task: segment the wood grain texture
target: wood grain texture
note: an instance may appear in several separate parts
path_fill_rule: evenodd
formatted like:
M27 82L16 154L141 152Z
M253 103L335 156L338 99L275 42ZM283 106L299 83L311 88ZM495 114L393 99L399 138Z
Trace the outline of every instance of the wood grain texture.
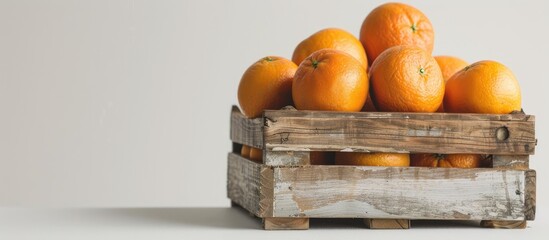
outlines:
M517 221L484 220L480 223L482 227L493 228L503 228L507 229L514 228L522 229L527 227L527 220L535 220L536 204L536 173L533 169L526 172L525 177L526 187L523 193L525 194L524 209L525 219ZM507 170L516 169L529 169L529 156L519 155L511 155L509 156L493 155L493 167L497 169Z
M310 165L310 152L302 151L263 151L264 157L263 156L264 161L263 161L265 165L270 166L295 166Z
M411 225L409 219L364 219L364 222L367 228L374 229L409 229Z
M273 216L275 217L346 218L424 219L481 220L485 219L504 220L526 220L525 190L529 188L526 176L534 171L512 170L478 169L430 168L363 167L353 166L305 166L288 168L279 167L274 169L274 197Z
M230 134L230 138L232 141L237 143L255 147L256 148L263 149L263 118L250 119L245 117L236 106L233 106L231 112Z
M535 219L536 207L536 172L533 170L531 170L526 172L526 188L524 193L525 195L525 214L526 220L533 220Z
M274 188L274 183L273 168L264 167L261 169L260 180L260 193L259 208L259 212L258 216L265 217L269 217L273 216L273 210Z
M534 127L534 116L519 114L496 115L488 114L456 114L434 113L382 113L378 112L368 113L363 112L357 113L306 111L277 111L270 110L265 111L264 136L265 146L268 150L277 151L346 151L377 152L433 152L449 154L456 153L467 153L513 155L533 155L536 143ZM509 134L501 134L503 129Z
M307 218L265 218L263 219L264 223L264 229L267 230L305 230L309 229L309 219Z
M228 168L227 193L232 202L236 203L256 216L260 216L260 180L261 164L245 159L234 153L229 153L228 158Z
M493 155L491 156L492 160L492 164L493 168L500 169L520 169L522 170L529 169L529 155Z

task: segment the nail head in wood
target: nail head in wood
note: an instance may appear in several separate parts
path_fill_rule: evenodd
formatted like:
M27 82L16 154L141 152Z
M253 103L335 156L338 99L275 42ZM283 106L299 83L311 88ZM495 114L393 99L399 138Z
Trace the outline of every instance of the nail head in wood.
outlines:
M496 133L496 137L498 141L504 141L508 139L509 137L509 131L507 127L503 126L498 128L497 127Z

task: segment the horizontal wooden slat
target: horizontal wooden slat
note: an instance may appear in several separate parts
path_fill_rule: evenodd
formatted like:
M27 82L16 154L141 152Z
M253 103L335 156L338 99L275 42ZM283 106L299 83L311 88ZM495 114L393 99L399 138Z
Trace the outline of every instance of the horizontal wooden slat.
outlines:
M487 114L456 114L434 113L354 113L303 111L275 111L270 110L265 111L264 138L267 150L274 151L348 151L371 152L432 152L449 154L456 153L467 153L513 155L533 155L536 143L534 125L534 116L519 114L493 115Z
M385 167L339 166L305 166L301 167L274 167L274 194L273 217L346 218L423 219L484 220L529 220L533 218L530 204L535 206L535 170L462 169L450 168L427 168L411 167L405 168Z
M309 229L309 219L307 218L264 218L264 229L267 230L305 230Z
M263 154L264 154L263 161L265 165L270 166L295 166L310 165L310 152L304 151L305 152L295 151L264 151Z
M365 223L367 228L374 229L409 229L411 224L409 219L364 219L364 223Z
M237 143L255 147L261 149L263 148L263 118L250 119L244 116L236 106L233 106L231 112L230 135L231 140Z
M489 157L493 158L492 159L492 164L493 168L502 169L519 169L523 170L525 169L529 169L529 155L494 155Z
M291 113L284 112L284 110L265 110L265 116L271 116L275 117L282 116L291 116L295 117L297 116L307 118L316 118L326 116L341 119L363 118L380 119L401 119L424 120L461 120L466 121L470 120L481 121L535 121L535 116L522 113L506 114L485 114L463 113L428 113L406 112L347 112L325 111L312 111L304 110L294 111Z
M228 158L228 170L227 193L229 198L234 202L238 204L256 216L260 216L260 174L262 165L243 158L238 155L233 153L229 153Z

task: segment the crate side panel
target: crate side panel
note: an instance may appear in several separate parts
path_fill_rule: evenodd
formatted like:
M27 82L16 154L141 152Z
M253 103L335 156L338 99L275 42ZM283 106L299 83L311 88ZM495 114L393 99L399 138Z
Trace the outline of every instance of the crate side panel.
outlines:
M525 214L526 220L533 220L535 219L536 209L536 174L535 170L530 170L526 172L526 185L524 195L525 193Z
M306 166L290 168L274 168L274 217L293 217L330 218L335 217L348 218L424 219L480 220L484 219L505 220L525 220L525 171L511 170L480 169L402 168L339 166Z
M227 193L229 198L234 202L238 204L251 213L257 216L260 216L260 184L261 164L245 159L234 153L229 153L228 158L228 168Z
M237 143L255 147L255 148L263 149L263 119L261 118L250 119L245 117L236 106L233 106L231 112L230 135L231 140Z

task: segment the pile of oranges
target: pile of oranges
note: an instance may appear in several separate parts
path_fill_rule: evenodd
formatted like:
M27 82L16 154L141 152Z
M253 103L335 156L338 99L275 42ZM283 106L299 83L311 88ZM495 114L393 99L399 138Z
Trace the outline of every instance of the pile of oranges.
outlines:
M238 100L244 115L250 118L260 117L265 109L279 109L290 104L299 110L343 111L424 112L477 113L505 114L521 110L521 96L519 84L512 72L502 64L495 61L481 61L470 64L454 56L432 56L435 35L431 22L420 10L402 3L388 3L379 6L370 12L363 22L358 40L353 34L341 29L331 28L320 30L298 44L295 49L291 60L282 57L270 56L262 58L247 69L242 77L238 90ZM386 153L312 152L311 164L339 164L346 165L456 167L467 168L482 167L487 164L484 157L476 154L455 154L447 155L432 153L404 154ZM245 146L242 149L242 156L261 162L261 150Z

